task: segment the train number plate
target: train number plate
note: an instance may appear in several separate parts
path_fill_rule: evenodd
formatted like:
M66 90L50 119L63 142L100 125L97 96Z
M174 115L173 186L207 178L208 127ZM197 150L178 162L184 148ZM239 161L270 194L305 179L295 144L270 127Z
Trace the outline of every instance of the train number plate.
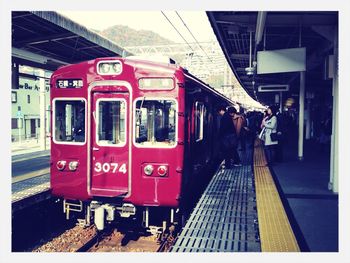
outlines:
M121 164L115 163L110 163L104 162L106 163L96 162L95 165L94 169L96 172L113 173L121 173L126 174L127 172L126 165L125 163Z

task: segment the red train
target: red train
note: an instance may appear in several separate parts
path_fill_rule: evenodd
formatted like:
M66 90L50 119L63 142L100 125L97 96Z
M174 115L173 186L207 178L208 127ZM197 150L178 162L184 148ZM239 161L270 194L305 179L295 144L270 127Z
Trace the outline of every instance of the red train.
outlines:
M90 219L94 218L96 226L102 230L106 221L113 221L120 217L129 217L140 220L143 226L150 228L158 223L160 215L164 221L175 222L186 202L186 197L191 196L196 186L203 180L202 175L218 158L218 130L219 118L217 112L218 106L233 104L231 101L171 61L163 62L154 62L133 57L127 58L102 58L60 68L51 76L52 129L51 152L51 187L53 195L63 198L64 211L68 218L71 211L86 213L80 223L90 224Z

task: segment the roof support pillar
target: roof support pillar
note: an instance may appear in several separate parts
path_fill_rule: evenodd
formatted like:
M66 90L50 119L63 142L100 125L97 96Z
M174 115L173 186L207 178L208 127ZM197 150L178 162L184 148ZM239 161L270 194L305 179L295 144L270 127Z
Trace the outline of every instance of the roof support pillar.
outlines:
M311 136L311 121L312 123L311 116L311 100L310 100L307 95L306 105L305 116L305 123L306 121L305 128L305 138L306 140L310 140Z
M304 132L304 111L305 91L305 72L303 71L304 72L300 72L300 83L299 102L299 123L298 146L298 156L299 160L303 160L303 152Z
M298 156L299 160L303 160L303 156L304 152L303 153L304 133L304 113L305 93L305 71L301 71L300 74L300 81L299 102L299 117L298 138ZM300 21L299 28L299 47L301 47L302 35L302 28L301 23Z
M331 146L330 161L330 178L328 188L334 192L338 194L338 153L339 155L338 146L338 130L339 121L338 116L339 98L338 75L338 29L336 26L334 37L334 61L333 66L334 64L333 87L333 101L332 124Z
M256 29L255 36L255 41L256 47L259 44L262 38L264 32L265 26L266 17L267 13L266 11L259 11L257 17Z

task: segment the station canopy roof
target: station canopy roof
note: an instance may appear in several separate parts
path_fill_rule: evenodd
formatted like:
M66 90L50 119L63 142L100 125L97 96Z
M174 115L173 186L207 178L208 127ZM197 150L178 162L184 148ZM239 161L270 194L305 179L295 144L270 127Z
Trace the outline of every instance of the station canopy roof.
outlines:
M316 11L310 12L242 12L220 11L208 11L207 15L224 54L230 66L240 83L252 98L257 99L263 103L270 104L274 103L275 98L269 93L258 92L259 85L279 85L281 84L290 85L290 92L285 96L297 96L299 89L299 83L300 75L298 72L258 74L254 65L257 60L257 52L264 50L278 50L302 47L306 47L306 75L305 77L308 89L312 91L324 89L324 85L329 85L324 78L325 59L333 53L334 40L338 29L338 12L321 12ZM247 68L253 68L252 74L247 74Z
M54 70L62 65L81 62L99 57L126 56L131 54L116 44L100 35L73 21L55 12L41 11L12 11L12 57L19 63Z

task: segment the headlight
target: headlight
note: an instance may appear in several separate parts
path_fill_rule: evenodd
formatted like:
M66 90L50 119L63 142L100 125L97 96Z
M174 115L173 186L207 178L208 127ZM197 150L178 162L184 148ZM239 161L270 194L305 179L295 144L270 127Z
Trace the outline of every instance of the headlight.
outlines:
M108 74L110 70L110 66L111 68L110 64L106 63L101 63L100 65L100 69L101 73L106 74Z
M101 75L117 75L121 73L122 71L122 63L119 61L99 61L97 65L97 73Z
M144 173L149 176L150 175L153 173L154 167L153 166L149 164L150 165L146 165L144 168Z
M76 161L71 161L69 164L69 170L71 171L75 171L76 170L78 166L78 162Z

